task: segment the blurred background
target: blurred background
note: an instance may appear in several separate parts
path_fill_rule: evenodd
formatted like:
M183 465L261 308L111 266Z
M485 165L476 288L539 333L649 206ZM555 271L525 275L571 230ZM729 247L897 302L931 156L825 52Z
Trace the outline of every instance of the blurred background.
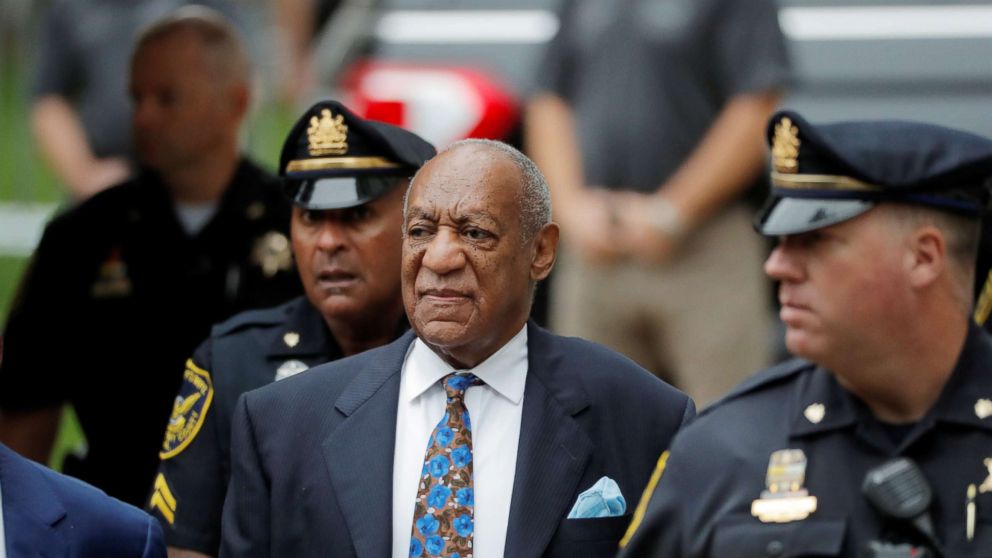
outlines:
M230 0L229 5L251 46L257 77L255 106L244 140L250 154L274 170L282 140L298 112L317 98L335 96L363 115L408 127L440 146L465 137L490 137L520 145L522 108L544 48L558 30L558 0ZM992 0L964 2L923 2L907 0L779 0L779 22L784 32L797 79L782 105L800 110L810 120L902 118L931 121L992 136ZM4 321L21 274L48 218L74 200L40 153L32 136L31 94L34 65L40 54L45 18L57 0L0 0L0 324Z

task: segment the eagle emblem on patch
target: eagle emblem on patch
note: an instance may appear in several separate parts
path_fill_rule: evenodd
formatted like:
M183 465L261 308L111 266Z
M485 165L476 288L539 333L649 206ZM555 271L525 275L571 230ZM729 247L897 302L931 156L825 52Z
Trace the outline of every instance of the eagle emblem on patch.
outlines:
M168 459L177 455L185 449L194 439L201 427L213 397L213 391L211 379L209 373L195 365L191 359L186 362L186 368L183 375L183 384L174 402L173 409L167 427L162 449L159 455L161 459Z

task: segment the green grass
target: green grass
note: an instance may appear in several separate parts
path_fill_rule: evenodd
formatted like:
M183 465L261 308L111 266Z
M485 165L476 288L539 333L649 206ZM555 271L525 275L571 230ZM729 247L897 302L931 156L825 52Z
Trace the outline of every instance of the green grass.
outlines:
M27 263L27 258L17 257L6 257L0 257L0 319L5 320L22 273Z
M46 166L35 148L30 130L28 105L22 67L17 63L0 59L0 201L45 202L59 202L62 198L62 193L54 176Z
M66 405L63 410L60 428L49 461L49 466L54 469L61 470L65 457L71 453L82 450L85 446L85 438L74 411L70 405Z

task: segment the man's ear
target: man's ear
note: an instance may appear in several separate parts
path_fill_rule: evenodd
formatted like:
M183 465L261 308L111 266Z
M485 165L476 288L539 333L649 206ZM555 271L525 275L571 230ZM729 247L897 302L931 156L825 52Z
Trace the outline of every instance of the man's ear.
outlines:
M944 273L947 266L947 245L945 233L933 225L926 225L915 230L908 238L906 261L911 285L917 288L925 287L931 284Z
M537 234L533 242L534 250L534 254L531 267L530 279L535 282L545 279L550 273L556 260L560 232L557 224L552 222L544 226Z

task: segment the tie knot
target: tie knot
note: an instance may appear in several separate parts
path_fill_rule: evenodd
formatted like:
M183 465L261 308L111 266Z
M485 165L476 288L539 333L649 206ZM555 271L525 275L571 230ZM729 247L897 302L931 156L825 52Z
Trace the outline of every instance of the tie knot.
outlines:
M462 399L468 387L478 385L482 385L483 381L474 375L469 373L451 373L443 379L443 385L449 399Z

